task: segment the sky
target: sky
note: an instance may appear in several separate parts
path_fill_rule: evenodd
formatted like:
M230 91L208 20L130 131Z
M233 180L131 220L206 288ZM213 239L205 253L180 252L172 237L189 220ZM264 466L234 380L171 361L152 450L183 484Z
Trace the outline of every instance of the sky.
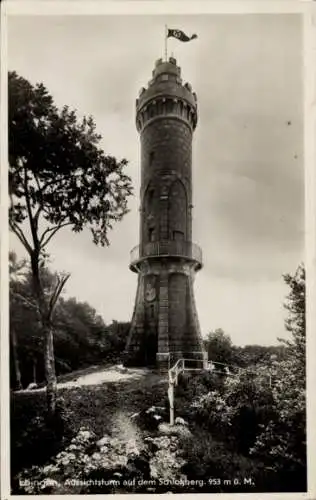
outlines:
M140 145L135 125L135 100L141 87L147 85L156 61L164 52L164 24L199 36L189 44L170 39L168 48L181 67L183 80L190 82L198 97L198 121L193 144L193 240L202 247L204 264L195 281L195 297L203 336L217 328L222 328L237 345L253 344L276 345L278 337L288 338L284 326L285 311L283 305L288 290L282 279L282 273L293 273L304 258L304 201L302 19L296 14L218 15L154 16L12 16L8 24L8 66L33 84L43 82L59 107L65 104L77 110L79 115L92 115L103 138L101 144L106 153L129 160L127 172L132 178L135 194L129 203L130 213L109 233L110 247L95 247L88 230L78 235L65 228L52 241L48 249L53 269L72 273L65 294L87 302L107 321L131 319L135 299L137 276L129 270L129 251L138 243L139 227ZM10 245L22 257L23 250L12 235Z

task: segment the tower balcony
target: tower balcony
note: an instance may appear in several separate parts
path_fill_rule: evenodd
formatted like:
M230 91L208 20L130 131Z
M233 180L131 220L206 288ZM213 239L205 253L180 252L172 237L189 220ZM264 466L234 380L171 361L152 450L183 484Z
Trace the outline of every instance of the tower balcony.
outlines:
M202 250L198 245L190 241L172 240L153 241L143 245L138 245L133 248L130 253L130 269L135 272L138 272L139 264L143 261L149 258L166 257L183 259L191 261L194 263L195 270L200 270L203 264L202 259Z

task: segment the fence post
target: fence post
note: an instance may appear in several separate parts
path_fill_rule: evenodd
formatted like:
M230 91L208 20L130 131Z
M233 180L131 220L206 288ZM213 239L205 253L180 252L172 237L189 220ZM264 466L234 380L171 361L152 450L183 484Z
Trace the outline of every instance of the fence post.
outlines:
M174 424L174 385L173 381L170 380L169 383L168 394L170 410L170 426L173 426Z

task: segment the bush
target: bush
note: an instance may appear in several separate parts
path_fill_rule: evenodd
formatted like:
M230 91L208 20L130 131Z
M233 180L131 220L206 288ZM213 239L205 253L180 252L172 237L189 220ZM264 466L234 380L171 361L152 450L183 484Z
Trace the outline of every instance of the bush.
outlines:
M11 473L13 477L22 467L31 467L34 463L43 464L47 462L52 455L58 453L73 436L73 431L70 414L65 407L64 401L61 397L57 400L55 416L50 417L45 410L46 402L45 394L29 394L19 398L12 405L15 409L11 423ZM16 406L20 407L18 412ZM17 486L13 484L13 489Z
M186 443L183 456L186 461L186 465L182 469L189 479L204 480L204 486L198 491L205 492L217 493L228 492L256 492L277 491L275 482L276 476L273 472L266 469L263 463L256 460L252 460L234 451L225 443L215 440L212 435L204 431L196 432L193 438ZM194 491L195 487L190 490Z
M224 385L224 378L218 375L208 373L208 371L196 374L182 374L179 378L177 387L175 389L175 406L176 414L181 416L187 420L193 427L197 423L196 419L197 415L195 410L192 406L192 403L199 397L207 394L208 392L216 390L220 393L223 389Z
M72 494L158 492L177 491L174 486L167 484L160 484L160 481L171 483L184 477L180 470L184 462L179 453L179 439L175 436L163 436L142 438L136 426L129 421L125 421L131 429L127 437L123 431L120 435L104 435L99 441L94 433L82 427L66 448L53 457L45 466L34 466L19 473L17 478L21 487L14 493L45 494Z
M205 391L205 385L198 395L192 395L192 400L186 402L189 407L190 418L192 422L210 432L219 439L234 445L236 451L248 455L249 449L253 446L260 431L259 426L268 423L274 412L272 405L272 394L270 388L257 377L255 381L248 376L240 375L233 378L224 378L208 384L208 388L213 386L212 390Z
M225 470L232 474L245 474L250 471L256 480L256 491L306 491L306 436L305 393L304 388L293 367L293 362L289 360L275 363L271 370L273 381L272 388L268 382L268 366L257 367L255 374L244 372L233 378L226 378L223 385L205 392L205 384L188 383L179 391L183 400L181 402L183 410L195 424L194 440L192 444L192 450L188 450L188 467L195 471L193 476L206 478L211 475L223 479ZM221 491L223 484L212 485L216 491ZM214 442L212 436L217 436Z
M273 413L271 418L267 420L266 425L260 425L254 446L249 452L255 457L260 456L264 458L265 462L272 468L282 475L290 475L295 485L294 491L306 491L306 408L304 380L298 376L295 370L295 360L287 360L280 363L276 363L274 367L275 375L275 382L272 389L272 403Z
M266 426L270 419L275 417L275 412L273 408L273 401L272 392L266 380L261 380L261 374L259 371L254 379L244 375L228 381L226 395L225 394L226 403L229 407L234 409L232 413L231 425L234 430L234 434L237 451L248 456L250 448L254 445L261 426Z

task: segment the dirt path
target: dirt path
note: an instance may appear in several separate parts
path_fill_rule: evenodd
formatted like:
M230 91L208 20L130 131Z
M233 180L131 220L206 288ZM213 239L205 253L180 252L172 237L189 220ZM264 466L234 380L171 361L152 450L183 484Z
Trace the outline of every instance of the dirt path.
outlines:
M112 366L114 367L105 368L95 372L79 376L70 381L57 383L57 389L76 388L86 386L92 386L101 385L105 383L109 383L134 380L140 379L150 373L148 369L144 368L135 368L123 369L116 365ZM44 391L45 387L40 388L30 389L24 389L16 392L31 393Z

